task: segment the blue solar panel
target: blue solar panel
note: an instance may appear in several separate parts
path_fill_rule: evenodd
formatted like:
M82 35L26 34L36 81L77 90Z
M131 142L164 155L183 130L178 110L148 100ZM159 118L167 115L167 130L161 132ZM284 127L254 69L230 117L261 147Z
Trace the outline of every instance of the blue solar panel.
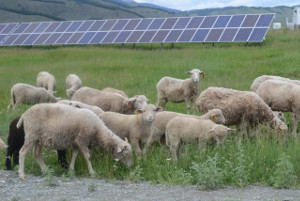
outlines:
M259 42L263 41L274 16L271 12L266 14L251 14L208 16L186 17L156 18L132 19L93 20L81 21L45 22L31 22L4 24L0 24L0 46L17 45L74 44L131 43L163 43L186 42Z
M214 28L222 28L226 27L226 26L228 23L231 17L232 16L219 16L219 17L215 23L214 26Z

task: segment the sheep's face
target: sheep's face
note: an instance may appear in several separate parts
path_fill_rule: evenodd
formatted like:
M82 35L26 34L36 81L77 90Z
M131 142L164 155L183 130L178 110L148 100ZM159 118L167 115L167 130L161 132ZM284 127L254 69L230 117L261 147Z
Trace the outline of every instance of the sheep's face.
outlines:
M116 161L121 161L127 168L131 167L134 161L133 158L131 145L127 142L117 147L113 154L113 156Z
M210 118L214 123L219 124L223 124L224 126L225 122L225 118L221 110L219 109L215 109L211 111L212 113Z
M219 125L215 126L211 131L208 132L212 133L214 139L219 146L223 145L225 139L228 133L228 131L234 131L234 129L229 128L225 126Z
M204 72L203 72L198 69L194 69L190 71L188 71L189 76L190 74L192 79L194 82L199 82L199 78L201 73L204 79Z
M161 110L161 107L157 107L152 104L147 104L149 105L146 105L141 109L136 110L137 115L137 119L140 118L142 118L143 121L152 122L154 121L156 113L157 112Z
M273 120L273 124L270 124L272 125L270 126L274 128L275 126L275 130L277 130L281 133L285 133L288 129L287 125L283 122L276 116L275 116Z
M72 98L75 92L75 90L69 89L68 89L64 92L66 92L67 97Z

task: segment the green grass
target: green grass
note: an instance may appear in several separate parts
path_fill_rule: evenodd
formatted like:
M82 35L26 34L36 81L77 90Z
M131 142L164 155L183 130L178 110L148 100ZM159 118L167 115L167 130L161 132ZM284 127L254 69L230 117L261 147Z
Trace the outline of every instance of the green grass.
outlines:
M281 31L270 31L267 36L267 40L260 44L218 44L214 47L210 44L175 44L175 48L168 44L164 45L164 50L160 50L160 44L140 45L135 49L130 45L126 45L124 49L119 46L85 46L21 48L0 48L0 138L7 140L8 127L12 119L21 114L30 106L22 105L18 111L7 111L7 107L10 101L10 87L19 82L35 85L38 72L46 70L55 76L57 83L57 96L65 98L65 79L68 74L75 73L82 79L83 85L100 89L108 86L124 90L130 97L139 94L144 94L149 98L151 103L156 103L156 83L164 76L170 76L183 79L188 77L186 72L194 68L198 68L206 73L205 79L200 79L200 91L210 86L219 86L243 90L249 90L251 84L256 77L265 74L277 75L300 80L300 42L299 31L279 30ZM250 140L244 139L240 142L231 134L222 147L207 147L206 152L201 154L195 145L188 145L184 147L180 160L176 163L167 159L171 157L168 148L157 144L151 153L140 160L135 160L134 166L130 169L112 160L111 156L101 149L92 150L92 162L97 177L109 179L128 179L134 181L148 180L157 183L185 185L198 184L200 179L205 184L197 167L201 167L212 171L204 174L214 175L217 171L222 176L220 182L214 181L207 186L212 188L224 185L233 185L242 186L257 183L276 186L273 178L280 180L281 175L279 167L286 167L281 163L286 163L292 168L288 171L296 175L295 183L289 185L300 187L300 154L299 138L287 137L286 141L281 141L275 134L263 131L258 137ZM56 153L44 149L44 159L48 167L53 170L53 176L68 175L67 171L60 168L57 162ZM32 154L27 154L25 170L26 174L43 175ZM84 158L80 153L76 161L75 172L76 176L89 176ZM167 110L186 113L185 103L178 104L167 103ZM4 169L5 153L0 151L0 169ZM290 114L286 112L287 124L291 126ZM279 160L283 152L287 155L287 160ZM67 158L70 159L70 151ZM216 161L215 165L210 163Z

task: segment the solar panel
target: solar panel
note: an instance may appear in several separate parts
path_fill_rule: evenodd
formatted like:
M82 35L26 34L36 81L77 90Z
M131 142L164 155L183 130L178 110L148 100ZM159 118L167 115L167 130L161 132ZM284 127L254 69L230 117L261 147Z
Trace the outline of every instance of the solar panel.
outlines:
M192 42L260 42L264 40L270 25L274 17L273 13L266 13L262 14L249 14L210 16L179 17L163 18L124 19L98 20L76 21L48 22L28 22L20 23L0 24L0 46L19 45L39 45L62 44L96 44L119 43L159 43Z

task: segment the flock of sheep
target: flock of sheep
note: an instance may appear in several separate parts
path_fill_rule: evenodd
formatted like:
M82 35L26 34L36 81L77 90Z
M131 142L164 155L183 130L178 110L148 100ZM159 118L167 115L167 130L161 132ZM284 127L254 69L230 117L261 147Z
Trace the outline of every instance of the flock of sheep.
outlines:
M196 142L201 150L206 143L222 145L228 133L235 130L227 126L236 125L238 132L246 131L250 138L250 128L255 128L260 124L265 124L277 131L284 132L288 129L282 112L292 112L293 126L292 132L295 136L300 114L300 81L274 76L263 75L255 79L251 87L251 91L242 91L218 87L210 87L200 93L198 92L200 75L204 77L204 73L198 69L193 69L187 73L192 77L184 80L164 76L156 85L158 96L156 105L149 104L146 96L140 95L130 98L121 90L110 88L100 90L88 87L83 87L80 78L74 74L68 75L66 79L66 95L71 100L63 100L54 96L56 85L55 77L47 72L40 72L37 77L37 87L20 83L14 85L11 89L11 101L8 108L15 109L21 104L35 104L23 114L12 121L10 125L8 139L8 148L0 139L0 148L7 148L7 154L6 163L7 169L11 169L11 158L14 157L14 164L20 164L18 172L21 179L25 180L24 167L24 161L27 152L34 146L34 155L42 170L46 170L46 166L41 157L42 146L57 150L59 162L63 168L67 168L66 153L67 148L72 147L72 156L69 169L74 170L74 163L79 150L84 154L90 174L94 174L89 152L93 147L102 147L110 153L116 161L120 161L129 167L133 164L132 147L138 159L146 154L151 148L154 143L165 140L166 144L170 149L173 160L179 159L179 149L183 142ZM163 111L168 101L177 103L185 101L188 115L169 111ZM195 105L202 116L190 115L190 103L195 114Z

